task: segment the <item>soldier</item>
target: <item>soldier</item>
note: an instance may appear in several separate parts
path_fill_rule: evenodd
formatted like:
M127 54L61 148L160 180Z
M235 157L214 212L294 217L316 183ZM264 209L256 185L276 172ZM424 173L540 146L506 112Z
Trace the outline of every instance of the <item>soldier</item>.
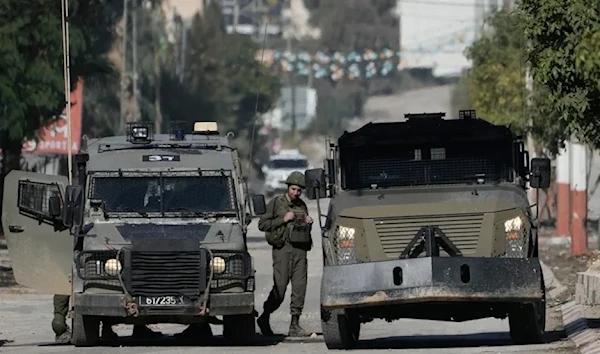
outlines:
M56 342L65 344L70 342L71 333L67 324L66 321L69 309L70 296L66 295L54 295L53 303L54 307L54 317L52 321L52 328L56 335L55 340ZM162 332L156 332L145 326L141 325L134 325L132 336L135 338L153 338L162 336ZM116 340L119 336L112 330L110 321L104 320L102 323L102 338L106 340Z
M269 322L270 314L277 310L283 301L288 283L291 279L292 287L290 310L292 318L288 335L294 337L308 336L307 332L299 325L299 319L304 306L307 283L307 253L312 247L311 231L313 220L308 214L307 206L300 198L301 192L305 185L305 177L303 173L296 171L290 174L286 181L288 187L285 194L272 199L268 204L265 213L260 218L258 226L259 230L264 231L268 242L272 246L273 272L274 285L263 307L264 312L256 321L263 335L274 335Z

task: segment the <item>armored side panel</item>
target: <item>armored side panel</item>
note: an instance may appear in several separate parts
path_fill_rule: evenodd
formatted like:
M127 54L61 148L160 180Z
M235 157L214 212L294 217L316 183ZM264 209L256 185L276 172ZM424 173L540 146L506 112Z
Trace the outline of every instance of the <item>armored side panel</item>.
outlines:
M45 293L71 295L71 285L70 281L72 266L73 238L68 229L64 228L58 217L53 217L50 212L49 201L50 196L60 196L64 206L65 191L68 181L66 177L40 174L14 170L5 177L2 222L15 278L18 283Z

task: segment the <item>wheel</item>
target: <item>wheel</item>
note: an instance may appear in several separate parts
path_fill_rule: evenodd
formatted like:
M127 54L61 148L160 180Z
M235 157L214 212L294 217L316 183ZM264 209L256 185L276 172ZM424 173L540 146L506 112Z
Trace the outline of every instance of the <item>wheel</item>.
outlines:
M256 336L255 319L253 314L246 314L242 315L235 315L223 316L223 334L226 340L231 343L237 345L247 345L253 343Z
M509 314L509 320L510 334L512 339L515 344L539 344L544 343L545 328L546 320L546 305L545 286L543 278L541 283L542 299L533 303L526 303L516 306Z
M78 347L89 346L93 346L97 344L99 340L100 324L100 320L95 317L79 315L75 313L72 324L72 335L71 342L74 346Z
M360 331L360 321L356 317L348 315L345 310L331 310L331 311L321 308L321 318L322 330L325 342L328 349L355 349L358 343Z

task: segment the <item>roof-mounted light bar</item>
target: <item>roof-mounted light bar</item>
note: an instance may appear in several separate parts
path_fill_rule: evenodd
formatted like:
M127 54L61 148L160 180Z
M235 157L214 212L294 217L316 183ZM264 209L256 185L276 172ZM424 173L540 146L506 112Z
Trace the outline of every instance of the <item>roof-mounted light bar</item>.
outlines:
M127 124L127 141L134 143L145 144L150 143L153 139L153 129L152 123L146 122L132 122Z
M459 110L459 119L475 119L477 118L476 114L476 110Z
M212 135L219 134L217 122L196 122L195 121L193 134L198 135Z

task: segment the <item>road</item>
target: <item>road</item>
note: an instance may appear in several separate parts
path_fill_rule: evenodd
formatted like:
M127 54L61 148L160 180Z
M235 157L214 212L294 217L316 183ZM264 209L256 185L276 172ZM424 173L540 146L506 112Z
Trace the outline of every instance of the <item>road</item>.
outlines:
M361 333L361 344L355 353L370 353L374 351L396 349L401 353L544 353L577 354L572 342L561 339L560 324L557 311L548 309L548 344L528 346L512 346L509 338L507 321L490 319L461 323L450 323L410 320L401 320L390 323L376 321L363 325ZM13 353L169 353L178 354L198 352L198 348L185 346L168 336L150 343L137 343L130 340L131 326L114 326L115 331L123 337L119 345L93 348L75 348L71 346L60 346L52 343L54 336L50 326L52 315L52 298L47 295L17 295L1 294L0 299L0 352ZM270 342L262 339L254 347L227 347L221 336L221 326L213 325L215 340L201 350L207 353L235 352L258 353L324 353L328 352L321 335L303 342L289 341ZM307 329L320 335L319 298L321 263L319 228L315 226L313 236L316 245L309 254L309 269L308 290L305 311L300 323ZM257 219L253 219L249 234L249 247L254 259L257 275L256 308L262 314L262 306L272 285L271 260L270 250L262 234L257 231ZM272 317L272 327L276 333L287 334L289 323L289 287L284 304ZM186 327L178 325L156 325L152 327L168 335L179 332ZM316 215L316 203L308 201L310 213ZM328 201L321 201L324 208Z

